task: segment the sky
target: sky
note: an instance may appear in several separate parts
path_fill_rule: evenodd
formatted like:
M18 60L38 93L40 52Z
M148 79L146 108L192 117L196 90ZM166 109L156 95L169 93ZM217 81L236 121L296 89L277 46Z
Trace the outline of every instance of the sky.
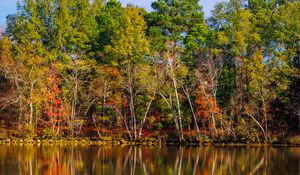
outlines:
M0 0L0 25L4 25L6 20L6 16L9 14L11 14L15 13L16 9L16 4L17 0ZM153 0L120 0L120 3L121 1L123 5L125 5L129 3L137 5L144 8L149 11L151 10L151 2L155 1ZM200 3L203 7L204 13L205 11L205 15L207 18L210 14L211 9L212 10L214 6L217 2L221 2L223 0L200 0Z

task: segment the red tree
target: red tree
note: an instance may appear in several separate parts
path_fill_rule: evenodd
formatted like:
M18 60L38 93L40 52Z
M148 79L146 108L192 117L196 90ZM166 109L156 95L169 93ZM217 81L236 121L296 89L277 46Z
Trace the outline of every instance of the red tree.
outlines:
M214 98L213 97L208 95L205 91L204 88L199 86L197 89L196 106L196 112L197 116L200 116L203 123L207 123L206 122L212 115L213 114L217 114L220 112L220 108L219 107L216 103ZM211 127L211 125L208 126Z
M62 91L59 85L60 83L60 78L53 73L54 72L50 70L46 79L47 81L47 87L46 100L47 102L45 108L45 113L48 117L49 121L53 128L57 123L61 122L63 114L62 113L62 102L60 96L61 98Z

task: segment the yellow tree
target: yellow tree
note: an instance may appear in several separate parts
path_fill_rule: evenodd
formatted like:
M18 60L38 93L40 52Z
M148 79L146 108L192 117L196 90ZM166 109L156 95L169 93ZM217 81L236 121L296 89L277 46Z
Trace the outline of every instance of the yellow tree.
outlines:
M137 139L137 121L135 109L135 98L139 91L138 75L137 70L136 64L140 63L145 61L145 56L149 51L149 44L148 40L146 36L146 23L144 19L143 15L145 11L139 8L128 6L122 12L120 19L118 22L113 35L111 44L105 47L105 52L110 61L113 66L119 67L123 76L123 80L122 85L124 94L128 103L130 112L130 118L131 128L134 132L134 138Z
M45 69L43 58L37 55L35 48L31 45L24 46L19 44L13 45L7 37L2 37L0 43L0 49L1 47L0 55L1 69L5 74L5 78L9 79L13 82L18 95L13 102L15 103L19 103L19 121L21 121L21 117L25 117L25 121L30 125L32 125L34 121L34 114L36 118L42 114L41 108L41 104L43 100L42 95L44 91L43 86L44 79Z

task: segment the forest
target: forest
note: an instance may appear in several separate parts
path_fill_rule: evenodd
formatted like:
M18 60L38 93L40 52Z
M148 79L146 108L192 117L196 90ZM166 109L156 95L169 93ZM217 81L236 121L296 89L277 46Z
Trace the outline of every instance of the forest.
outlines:
M223 141L275 142L300 133L300 2L296 0L230 0L216 4L210 17L206 18L198 0L158 0L152 2L152 12L131 4L124 7L116 0L23 0L17 3L17 12L8 16L6 24L0 32L0 138L76 138L80 137L99 138L106 136L125 138L129 140L138 140L149 137L166 139L175 138L181 142L189 139Z

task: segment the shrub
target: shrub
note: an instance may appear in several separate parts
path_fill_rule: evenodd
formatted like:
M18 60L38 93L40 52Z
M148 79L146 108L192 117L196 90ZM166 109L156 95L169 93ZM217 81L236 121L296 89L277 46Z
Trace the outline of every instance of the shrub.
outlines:
M51 127L46 127L48 128L44 128L42 131L41 136L42 139L53 139L57 137L55 136L57 136L55 132Z
M19 137L25 139L32 139L37 136L36 135L36 134L34 125L26 124L24 125L19 128L18 127L18 131L17 129L18 133L16 133L17 137Z
M0 120L0 139L6 139L7 137L7 135L4 125L5 122L2 120Z
M161 122L158 122L155 126L155 128L159 130L163 128L163 126Z

